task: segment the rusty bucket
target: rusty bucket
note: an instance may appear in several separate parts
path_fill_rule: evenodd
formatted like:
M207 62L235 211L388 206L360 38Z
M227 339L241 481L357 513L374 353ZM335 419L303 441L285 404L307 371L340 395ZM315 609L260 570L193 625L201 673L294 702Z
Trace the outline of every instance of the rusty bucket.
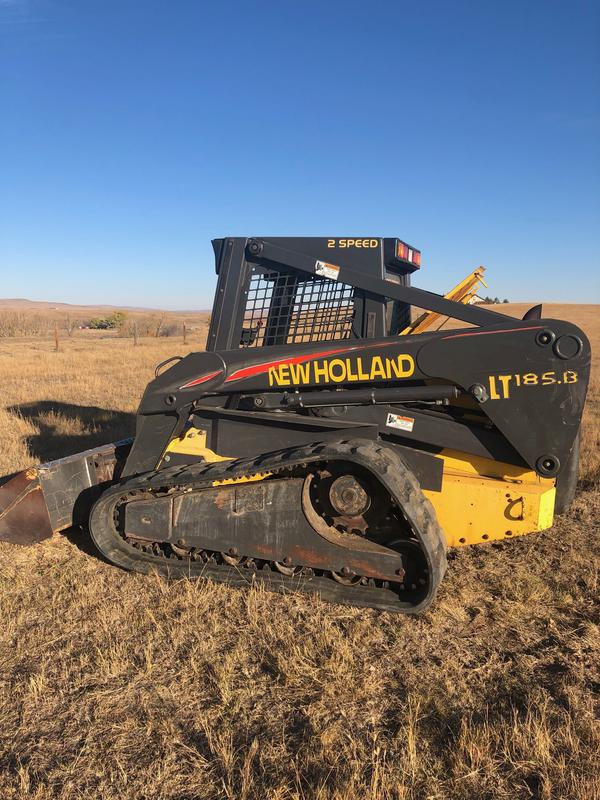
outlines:
M54 461L35 466L0 480L0 540L16 544L27 545L37 543L60 531L76 525L85 524L92 506L104 489L118 480L133 441L129 439L79 453Z

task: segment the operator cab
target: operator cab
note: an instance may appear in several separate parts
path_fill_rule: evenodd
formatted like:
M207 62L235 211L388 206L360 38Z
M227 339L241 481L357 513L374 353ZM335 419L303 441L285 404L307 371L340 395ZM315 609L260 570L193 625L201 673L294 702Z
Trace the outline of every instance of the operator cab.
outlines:
M207 346L207 350L223 350L335 340L372 338L398 334L410 323L411 305L338 280L338 272L358 275L362 280L370 278L409 287L411 273L420 268L421 252L400 239L383 237L335 238L307 237L275 237L267 240L232 238L213 240L218 280ZM269 243L268 253L264 251L263 242Z

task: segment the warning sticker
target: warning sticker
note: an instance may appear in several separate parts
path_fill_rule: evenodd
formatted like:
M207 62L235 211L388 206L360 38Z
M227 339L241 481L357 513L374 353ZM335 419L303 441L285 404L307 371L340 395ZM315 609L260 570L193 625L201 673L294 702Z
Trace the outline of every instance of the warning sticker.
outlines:
M336 266L329 263L317 260L315 267L315 274L334 280L338 280L339 270L340 268Z
M412 432L414 425L414 418L388 413L386 425L397 429Z

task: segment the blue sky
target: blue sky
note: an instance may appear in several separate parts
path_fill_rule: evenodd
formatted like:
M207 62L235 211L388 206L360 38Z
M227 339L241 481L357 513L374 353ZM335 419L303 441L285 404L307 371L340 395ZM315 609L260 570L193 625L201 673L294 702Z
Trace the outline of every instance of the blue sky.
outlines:
M209 308L215 281L210 238L228 235L396 235L423 249L423 266L414 283L441 293L478 264L487 265L491 294L513 299L600 302L600 5L596 2L460 2L316 2L304 0L194 2L183 0L0 0L0 296L84 303L107 303L174 308Z

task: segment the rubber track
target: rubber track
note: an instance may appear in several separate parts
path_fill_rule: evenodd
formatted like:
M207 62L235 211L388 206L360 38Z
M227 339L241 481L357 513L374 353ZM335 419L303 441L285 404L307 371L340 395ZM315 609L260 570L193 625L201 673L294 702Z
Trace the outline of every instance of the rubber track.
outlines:
M413 473L394 449L368 440L355 439L346 441L319 443L263 454L256 458L189 465L162 469L126 480L106 491L96 503L90 515L90 532L95 545L109 561L125 569L146 573L157 572L171 578L202 576L236 586L243 586L255 581L262 581L267 588L278 591L293 590L315 592L328 601L404 613L418 613L428 607L433 600L446 569L446 543L432 505L423 494ZM139 551L125 541L114 523L115 507L126 498L127 493L141 490L162 491L174 488L198 490L213 488L213 482L259 475L266 472L276 474L297 467L307 469L316 463L336 460L349 461L369 470L385 487L402 511L426 557L429 581L420 594L411 600L391 589L341 585L326 575L288 577L267 568L257 570L223 564L208 564L202 561L168 558Z

